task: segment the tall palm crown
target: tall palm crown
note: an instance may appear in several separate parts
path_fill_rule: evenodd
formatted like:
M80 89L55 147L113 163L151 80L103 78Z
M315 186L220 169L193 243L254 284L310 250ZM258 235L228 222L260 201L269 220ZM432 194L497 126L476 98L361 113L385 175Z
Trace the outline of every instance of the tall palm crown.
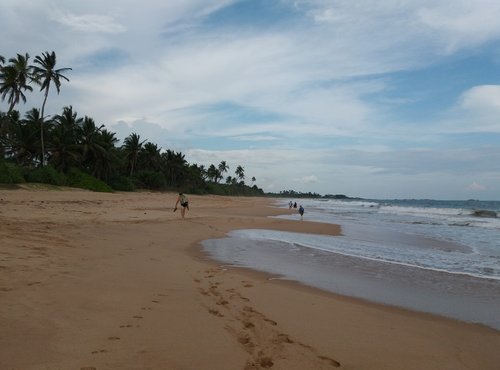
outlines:
M31 68L28 64L29 56L27 52L25 55L17 54L17 57L9 59L9 65L0 67L0 93L3 101L8 95L9 109L9 114L20 101L26 102L26 97L22 91L30 91L34 90L29 86ZM2 62L5 60L2 57Z
M35 80L41 86L39 91L45 91L44 95L44 99L41 110L42 118L44 113L44 109L51 84L55 86L58 94L60 93L61 79L68 81L70 80L61 73L71 70L71 68L64 68L56 69L56 55L53 50L52 53L46 52L41 55L43 56L35 56L34 62L40 66L33 65L32 69Z
M32 66L32 70L35 82L41 85L40 91L45 91L44 98L41 110L41 116L44 117L44 110L49 92L50 86L53 83L56 88L58 95L60 91L61 79L68 81L70 80L61 73L72 69L70 68L64 68L56 69L56 55L53 50L52 53L46 52L41 55L43 56L35 56L34 62L40 66ZM42 126L41 131L42 165L43 167L45 154L44 141L44 131Z
M243 181L245 177L244 172L244 168L240 165L239 165L236 170L235 173L240 180Z
M132 176L134 172L135 166L144 143L146 140L140 142L140 135L136 134L137 133L133 133L129 135L129 136L125 138L124 143L122 147L123 148L130 172L130 176Z
M222 162L218 165L219 175L220 179L222 179L225 173L229 170L229 166L227 165L226 161L220 161Z

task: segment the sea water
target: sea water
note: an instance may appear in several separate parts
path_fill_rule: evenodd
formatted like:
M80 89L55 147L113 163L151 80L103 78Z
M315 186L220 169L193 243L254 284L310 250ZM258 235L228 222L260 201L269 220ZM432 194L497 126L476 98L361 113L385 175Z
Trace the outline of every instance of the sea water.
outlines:
M213 257L226 263L262 270L285 279L292 279L324 290L377 302L446 316L466 321L481 323L500 330L500 202L415 200L361 200L303 199L299 202L305 209L304 220L342 225L342 236L331 236L263 230L239 230L229 233L228 238L204 241L204 247ZM301 221L298 212L278 217ZM287 209L289 200L277 201L276 206Z

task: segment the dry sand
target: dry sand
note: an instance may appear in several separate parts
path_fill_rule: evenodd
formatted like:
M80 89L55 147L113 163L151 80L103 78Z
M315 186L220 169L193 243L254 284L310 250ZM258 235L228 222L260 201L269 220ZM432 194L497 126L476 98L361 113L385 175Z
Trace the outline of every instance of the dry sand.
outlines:
M191 209L184 221L172 210L176 197L173 193L125 193L107 194L73 190L31 189L0 191L0 369L14 370L47 369L231 369L323 369L446 370L498 370L500 366L500 332L488 328L329 294L292 283L269 279L268 275L220 265L207 259L196 247L200 240L222 236L229 230L239 228L263 228L332 234L340 232L336 226L266 218L287 211L270 207L270 199L205 196L190 196Z

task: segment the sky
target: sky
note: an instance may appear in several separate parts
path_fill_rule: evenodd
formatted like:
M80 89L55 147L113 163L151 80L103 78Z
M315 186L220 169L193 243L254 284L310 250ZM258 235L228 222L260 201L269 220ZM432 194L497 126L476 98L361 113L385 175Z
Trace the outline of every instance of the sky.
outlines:
M50 114L61 114L62 107L71 105L79 116L88 116L112 131L122 140L133 132L163 148L182 152L189 162L207 166L227 161L230 176L239 164L244 167L247 184L255 177L255 185L271 193L286 190L379 199L407 198L500 200L500 14L500 0L141 0L0 0L0 55L9 58L28 51L32 58L46 51L56 51L58 68L71 67L60 93L51 92L45 111ZM31 93L21 111L41 106L42 93ZM7 110L7 101L0 103L0 110Z

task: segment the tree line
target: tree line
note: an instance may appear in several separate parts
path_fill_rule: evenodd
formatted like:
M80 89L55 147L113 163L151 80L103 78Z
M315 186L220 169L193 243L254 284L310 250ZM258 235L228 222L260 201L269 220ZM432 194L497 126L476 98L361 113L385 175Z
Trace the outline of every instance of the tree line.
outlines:
M0 97L8 106L7 111L0 111L0 183L13 183L26 181L75 186L106 191L142 188L157 190L181 190L193 193L208 193L238 195L264 195L263 191L254 184L255 176L247 186L244 167L238 164L233 175L228 175L230 169L226 161L206 166L188 163L183 153L168 149L164 150L154 143L143 139L136 133L132 133L124 139L122 145L118 145L119 140L115 133L98 124L89 116L79 116L72 106L63 107L61 113L54 115L45 115L45 107L51 88L59 94L63 83L71 80L65 75L72 68L56 68L57 61L55 52L45 52L35 58L31 65L29 53L19 54L8 60L0 55ZM33 108L22 114L15 108L21 103L26 103L28 92L33 92L33 87L38 87L43 96L43 102L40 108Z

